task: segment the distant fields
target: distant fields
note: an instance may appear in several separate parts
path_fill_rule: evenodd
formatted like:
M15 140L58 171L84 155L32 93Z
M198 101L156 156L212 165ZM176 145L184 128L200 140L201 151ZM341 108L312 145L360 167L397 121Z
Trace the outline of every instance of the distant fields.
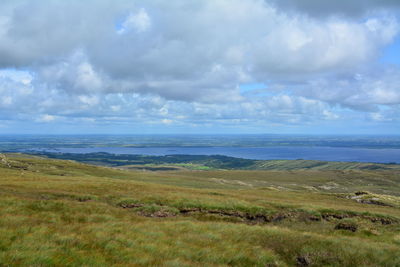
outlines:
M156 171L139 171L89 165L66 160L57 160L19 154L0 154L0 263L5 266L362 266L400 266L400 173L397 165L378 165L297 161L277 161L258 166L267 170L237 170L219 169L198 163L173 163L178 170Z
M392 164L353 162L338 162L310 160L256 160L231 157L220 155L175 155L157 156L143 155L121 154L112 154L103 152L91 153L69 153L47 152L30 152L31 154L50 158L61 159L74 160L86 163L113 167L122 166L138 169L158 170L154 167L197 170L221 169L232 170L400 170L400 164Z

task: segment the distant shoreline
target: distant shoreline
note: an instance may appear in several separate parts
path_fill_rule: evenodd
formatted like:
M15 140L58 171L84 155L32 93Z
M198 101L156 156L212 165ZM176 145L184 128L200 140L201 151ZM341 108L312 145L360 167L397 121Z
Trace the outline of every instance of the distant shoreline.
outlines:
M296 159L339 162L390 163L400 163L400 149L383 149L351 148L321 147L318 146L312 147L291 146L251 147L169 147L91 147L77 148L67 147L49 148L23 149L9 152L34 153L66 153L77 154L100 153L106 153L118 155L132 155L155 156L178 155L195 155L202 156L221 155L229 157L253 160L298 160Z
M303 159L276 159L264 160L250 159L220 155L190 155L180 154L158 155L122 154L114 154L105 152L83 153L42 152L26 152L26 154L56 159L67 160L72 160L85 163L103 166L116 167L121 167L129 169L169 170L178 169L201 170L214 170L218 169L237 170L299 170L303 169L314 170L400 170L400 164L395 162L388 162L384 163L374 162L338 161L311 160Z

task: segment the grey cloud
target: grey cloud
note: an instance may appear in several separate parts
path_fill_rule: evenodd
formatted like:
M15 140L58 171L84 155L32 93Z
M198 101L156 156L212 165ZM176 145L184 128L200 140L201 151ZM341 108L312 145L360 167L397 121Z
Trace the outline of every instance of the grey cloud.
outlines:
M314 0L266 0L272 3L280 9L287 11L299 11L317 17L325 17L331 15L340 15L354 17L359 17L372 12L392 12L396 10L399 11L400 7L400 2L397 0L338 0L334 1Z

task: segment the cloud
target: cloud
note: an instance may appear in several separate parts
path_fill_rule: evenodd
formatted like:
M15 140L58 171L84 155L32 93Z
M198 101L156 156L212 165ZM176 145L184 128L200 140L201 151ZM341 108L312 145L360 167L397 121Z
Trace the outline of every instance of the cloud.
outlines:
M350 1L332 2L307 0L301 1L224 0L214 1L181 0L163 1L113 1L109 0L67 1L17 1L5 0L0 3L0 70L0 119L6 118L60 122L67 118L89 122L120 123L129 121L175 125L228 124L297 124L341 120L364 113L366 120L389 121L396 116L400 99L398 86L400 73L398 68L380 68L376 62L385 47L393 42L399 33L398 1ZM240 84L260 83L266 86L255 92L241 93Z
M41 116L36 120L39 122L51 122L55 120L56 120L56 116L51 115L47 114L45 114Z
M328 112L329 106L321 101L299 96L294 96L283 93L272 97L250 98L243 97L235 101L228 100L224 102L213 103L209 102L190 102L178 100L169 100L155 94L123 93L98 93L94 94L90 92L70 94L64 90L33 83L28 85L21 82L0 79L3 83L2 100L8 102L11 97L12 105L0 105L0 113L8 119L28 119L32 117L39 122L63 121L67 117L74 119L91 119L95 121L134 121L143 123L158 122L163 124L182 123L187 125L203 123L235 123L239 121L254 122L258 121L288 123L298 123L302 121L316 121L326 118L319 115Z
M280 9L285 10L303 12L312 16L323 17L331 15L341 15L353 17L358 17L370 12L384 11L390 9L388 10L400 9L400 2L396 0L360 0L344 1L340 0L336 1L304 0L268 0Z
M296 90L297 94L307 97L317 99L328 103L362 111L375 111L379 109L379 106L395 106L400 104L400 69L391 67L382 69L376 68L372 71L360 74L359 73L351 77L342 78L338 77L327 79L312 80L302 86Z
M255 80L281 79L286 80L329 71L342 71L351 69L367 63L376 58L381 48L390 43L399 31L399 24L393 16L369 18L365 21L327 20L321 21L298 14L293 15L282 12L266 2L255 0L244 1L228 0L200 2L196 1L155 1L147 2L137 1L127 2L91 1L46 1L40 2L24 1L6 2L7 8L0 10L0 20L6 26L0 35L0 66L27 68L40 74L37 78L63 90L77 92L127 92L154 93L169 99L188 101L220 101L229 97L238 100L237 87L240 83Z
M167 119L162 119L162 123L168 125L173 123L173 120Z

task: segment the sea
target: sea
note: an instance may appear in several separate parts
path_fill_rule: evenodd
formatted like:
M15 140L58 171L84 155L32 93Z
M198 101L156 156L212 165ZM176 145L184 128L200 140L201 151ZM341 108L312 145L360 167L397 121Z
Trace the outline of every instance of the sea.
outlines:
M222 155L240 158L263 160L292 160L296 159L330 161L365 162L388 163L400 163L400 136L356 136L352 135L346 136L284 135L269 134L255 135L235 135L230 135L0 135L0 152L34 152L87 153L103 152L115 154L127 154L156 155L160 156L177 154L198 155Z
M333 161L358 162L395 163L400 163L400 149L355 148L339 147L325 147L317 146L313 147L293 146L279 146L257 147L181 147L177 146L175 147L92 147L76 148L74 147L33 149L37 151L68 153L88 153L103 152L115 154L129 154L152 155L160 156L177 154L192 155L222 155L240 158L263 160L276 160L280 159L291 160L299 159L310 160Z

